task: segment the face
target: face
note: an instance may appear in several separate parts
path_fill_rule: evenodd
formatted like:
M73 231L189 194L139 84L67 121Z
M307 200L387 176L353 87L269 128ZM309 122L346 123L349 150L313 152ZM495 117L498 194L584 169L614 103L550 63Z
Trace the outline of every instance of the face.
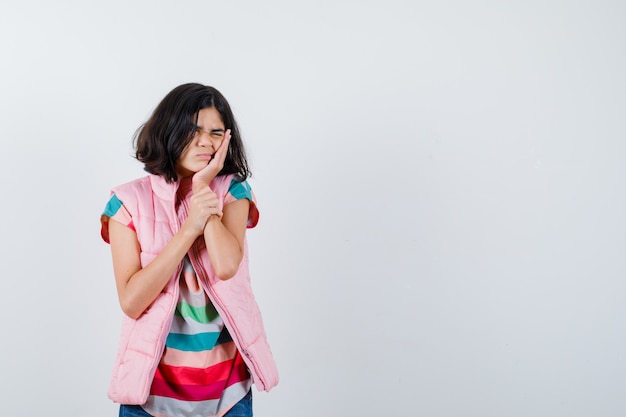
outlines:
M183 151L176 164L176 168L179 178L183 178L188 177L199 171L207 165L224 139L225 127L220 114L215 107L200 109L198 116L196 129L192 139Z

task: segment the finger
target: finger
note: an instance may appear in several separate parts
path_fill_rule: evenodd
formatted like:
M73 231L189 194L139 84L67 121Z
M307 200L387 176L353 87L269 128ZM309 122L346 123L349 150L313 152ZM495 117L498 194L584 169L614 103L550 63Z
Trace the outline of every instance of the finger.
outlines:
M216 159L221 162L225 160L229 146L229 145L231 138L231 130L227 129L225 133L224 139L221 143L215 154L215 159Z
M227 154L231 137L231 130L227 129L224 135L224 139L217 148L212 158L209 162L206 167L194 174L192 181L192 192L195 193L205 186L209 186L212 180L219 172L223 167Z

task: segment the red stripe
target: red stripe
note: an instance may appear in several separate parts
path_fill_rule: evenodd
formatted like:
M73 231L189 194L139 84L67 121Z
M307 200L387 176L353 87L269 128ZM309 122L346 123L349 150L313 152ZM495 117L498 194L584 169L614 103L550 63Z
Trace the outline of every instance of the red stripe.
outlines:
M198 401L213 400L221 398L223 391L229 386L233 384L247 379L249 375L244 363L236 364L232 369L232 373L228 375L227 379L219 380L209 384L197 384L193 385L183 384L173 384L171 381L167 382L160 377L154 379L151 388L151 395L173 398L184 401Z
M184 385L206 385L216 381L226 380L232 369L237 366L243 363L243 360L238 353L233 360L229 360L204 368L183 367L167 365L162 363L158 366L155 377L172 383Z

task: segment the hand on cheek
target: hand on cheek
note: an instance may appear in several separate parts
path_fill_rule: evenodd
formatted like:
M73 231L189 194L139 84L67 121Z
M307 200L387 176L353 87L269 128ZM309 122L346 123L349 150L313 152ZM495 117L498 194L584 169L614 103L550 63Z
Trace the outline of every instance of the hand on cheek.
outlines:
M206 167L194 174L192 181L192 190L194 194L204 187L208 187L211 182L219 173L222 169L226 158L231 137L231 132L229 128L224 135L224 139L221 143Z

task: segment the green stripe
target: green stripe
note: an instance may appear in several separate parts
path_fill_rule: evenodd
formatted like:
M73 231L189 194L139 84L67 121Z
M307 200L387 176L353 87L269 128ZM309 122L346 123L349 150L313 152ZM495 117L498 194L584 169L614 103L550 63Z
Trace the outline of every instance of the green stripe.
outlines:
M166 347L172 348L184 351L193 351L195 352L214 349L213 348L220 334L219 332L209 332L205 333L202 333L191 335L172 333L169 334L166 340Z
M181 301L177 306L175 314L182 317L186 318L190 318L200 323L209 323L217 318L218 314L213 305L211 304L199 307L194 306L190 305L184 301Z
M229 192L234 198L238 200L243 199L247 199L252 201L251 187L249 185L247 181L239 182L233 179L229 187Z
M106 206L103 214L106 216L111 217L115 215L122 205L122 203L114 193L111 198L109 200Z

